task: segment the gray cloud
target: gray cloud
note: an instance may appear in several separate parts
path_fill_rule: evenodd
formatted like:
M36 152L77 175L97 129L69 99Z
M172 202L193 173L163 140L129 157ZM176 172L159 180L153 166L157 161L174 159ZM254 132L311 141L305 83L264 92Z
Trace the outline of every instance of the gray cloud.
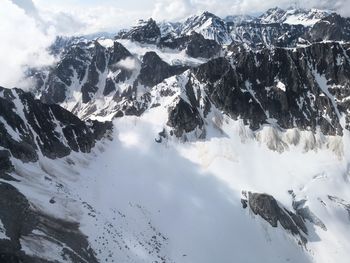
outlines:
M12 0L13 3L24 10L28 15L37 16L38 16L38 12L34 4L31 0Z

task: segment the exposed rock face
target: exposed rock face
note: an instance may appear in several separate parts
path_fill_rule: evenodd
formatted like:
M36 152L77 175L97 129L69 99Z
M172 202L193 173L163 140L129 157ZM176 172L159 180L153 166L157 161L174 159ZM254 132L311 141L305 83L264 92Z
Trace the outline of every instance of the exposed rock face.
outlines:
M84 84L81 89L82 95L82 99L83 103L87 103L91 100L90 93L94 94L98 91L98 87L97 86L99 82L99 72L104 72L106 68L106 50L97 42L96 41L95 46L94 55L93 55L90 66L89 67L87 76L87 80Z
M0 150L0 178L2 178L8 180L12 180L12 178L7 174L14 170L14 168L10 160L11 156L10 152L6 150Z
M198 127L201 128L204 124L202 119L196 107L194 107L185 101L180 97L178 101L173 108L169 108L168 119L167 125L174 128L174 132L177 137L181 137L183 134L188 133L192 131Z
M121 38L139 42L144 43L156 44L160 39L161 33L159 28L155 21L152 19L147 20L149 21L140 21L138 25L134 27L128 32L121 34Z
M113 128L110 122L102 123L95 121L84 122L68 111L55 104L45 104L38 100L34 99L33 95L18 89L6 89L0 86L0 178L9 181L20 182L12 177L12 173L16 173L17 169L12 163L12 157L25 162L37 162L41 154L49 158L59 158L69 155L72 151L88 153L95 145L96 141L102 139ZM0 261L9 263L30 262L57 262L55 257L61 257L60 262L70 261L75 262L98 262L85 236L80 232L78 223L61 220L45 214L30 203L25 196L18 191L15 187L3 181L0 185L0 221L2 225L5 237L0 240ZM43 247L43 244L59 250L51 254L56 260L50 260L36 250L37 249L47 254L47 248Z
M176 66L172 66L163 61L155 52L147 52L144 56L142 62L140 73L138 77L140 84L147 86L152 87L167 78L174 75L180 74L185 71L188 67Z
M73 262L97 262L94 253L89 246L85 236L79 230L79 225L75 223L67 222L57 219L51 217L33 209L25 196L20 193L16 188L6 183L0 183L0 219L6 230L6 236L10 239L0 239L0 261L8 263L29 262L41 262L45 263L50 261L39 257L44 255L39 254L35 256L25 254L23 250L23 245L27 243L32 245L35 244L40 244L44 241L49 243L54 247L60 247L62 260L70 260Z
M350 69L349 52L346 46L336 43L318 43L307 47L293 50L278 48L272 50L266 49L256 52L241 47L232 55L232 64L225 58L214 59L193 70L194 74L201 82L206 83L206 90L212 101L218 108L226 112L234 118L242 118L254 130L273 119L283 128L291 128L296 126L302 129L315 131L319 127L324 134L342 134L342 128L340 124L340 112L346 113L347 103L345 99L341 104L342 99L349 95L349 89L339 87L349 87L350 83L349 75ZM335 103L335 98L340 103Z
M87 43L81 42L70 47L63 53L62 58L58 64L49 70L47 82L39 88L43 91L40 93L42 102L52 104L64 102L74 90L81 90L83 103L88 103L98 90L98 84L105 82L101 75L106 72L114 72L114 78L107 78L104 94L108 94L115 89L116 83L127 80L131 75L130 71L120 67L117 63L133 55L117 41L111 48L105 48L96 41Z
M72 85L72 80L74 75L78 81L82 82L85 76L90 55L88 51L88 45L85 43L80 43L69 48L63 56L63 58L54 68L50 69L45 86L38 88L43 88L41 95L41 100L45 103L59 103L63 102L66 98L67 89Z
M181 50L185 50L188 55L195 58L210 58L214 57L218 55L221 49L221 47L218 43L213 40L205 39L202 35L195 32L190 33L192 34L176 38L168 37L162 39L160 43L160 47L164 47Z
M123 45L116 41L115 41L113 45L113 49L111 50L110 51L110 58L108 62L108 65L113 67L115 64L122 60L127 58L128 57L132 56L132 55ZM116 69L118 68L113 68Z
M273 227L278 227L278 223L286 230L290 231L294 235L299 236L301 241L305 244L307 240L305 236L308 232L306 226L302 217L280 206L276 200L272 196L265 194L254 193L248 192L248 203L249 207L254 214L261 216L265 220ZM241 203L246 204L242 207L246 207L247 202L243 199Z
M195 58L211 58L214 56L218 55L221 48L220 44L225 41L231 44L231 39L228 32L226 32L226 26L222 20L214 15L207 12L200 17L194 17L193 21L190 19L178 28L179 24L166 23L163 27L163 36L155 21L151 19L146 22L142 22L128 31L120 33L116 38L125 39L129 39L141 43L154 44L161 48L168 48L180 50L185 50L188 55ZM199 29L200 33L197 33L197 29L208 20L217 25L203 31ZM210 35L215 35L213 39ZM216 26L221 27L217 30Z
M299 201L294 200L292 204L293 208L299 216L301 216L304 220L308 220L311 223L321 228L325 231L327 231L327 228L325 224L311 211L309 207L305 205L305 204L307 200L304 199Z
M294 25L274 23L270 24L264 24L253 22L242 22L238 24L228 23L233 42L232 44L239 44L244 43L249 45L250 47L260 49L260 48L271 47L275 46L278 47L294 47L300 43L301 39L309 29L301 25Z
M44 74L38 75L38 70L31 70L32 78L37 80L37 86L35 91L42 102L50 104L59 104L65 107L74 114L85 120L93 115L105 117L107 115L112 116L117 114L118 116L129 115L140 115L146 109L149 96L143 87L139 90L140 83L146 88L150 88L167 78L174 75L180 74L189 68L188 66L170 65L164 61L154 52L146 52L140 61L137 56L132 55L123 45L116 41L113 42L113 46L107 47L102 46L98 41L84 43L78 43L66 48L62 55L62 59L54 66L48 69L43 69ZM47 82L45 79L45 72L47 76ZM95 103L98 99L100 103Z
M57 105L42 104L39 100L35 100L32 94L24 92L18 89L9 90L1 87L0 91L2 95L0 98L0 137L1 135L0 145L10 151L12 156L25 162L32 162L38 159L37 151L40 150L42 154L50 158L59 158L67 155L72 151L90 152L96 141L109 129L111 129L111 123L98 124L95 122L89 123L85 123L69 112Z
M208 62L192 69L193 76L206 88L204 96L208 98L207 106L212 103L220 110L235 119L241 119L255 131L267 124L276 124L281 129L298 128L315 132L319 130L328 135L341 135L344 128L349 128L350 118L346 110L350 102L345 99L349 95L349 50L347 44L331 43L311 43L317 40L317 35L325 35L325 39L345 39L347 24L347 20L334 14L328 16L323 12L299 10L293 13L276 9L269 12L263 17L265 22L257 20L234 22L224 21L210 13L194 17L183 23L168 23L162 30L163 36L154 20L143 22L129 31L121 33L118 37L129 39L142 43L151 43L162 52L167 48L179 51L185 50L188 56L195 58L207 58ZM46 81L40 72L33 73L39 80L41 100L48 103L60 103L82 119L87 119L93 116L113 118L112 116L141 115L149 105L151 88L169 77L180 74L190 67L173 66L166 63L153 51L135 56L115 40L113 47L102 47L98 41L77 42L66 49L60 62L49 71ZM291 16L300 15L302 19L320 21L311 26L283 24L286 15ZM233 44L225 46L219 44L227 32L232 38ZM343 128L340 124L340 117L343 112L346 116L346 123ZM291 49L283 47L294 47L302 42L308 46ZM131 61L131 67L122 66L126 59ZM283 22L266 22L269 19ZM211 31L216 37L209 37ZM341 31L343 35L336 33Z
M228 45L233 43L240 44L244 43L253 48L260 48L277 46L280 47L295 47L299 44L310 44L321 40L346 41L349 39L347 19L343 18L336 14L321 10L312 9L310 10L305 9L285 10L278 8L273 8L268 10L258 18L254 18L249 16L234 16L224 20L208 12L190 17L185 21L181 23L161 23L162 32L162 36L170 42L169 38L175 39L185 37L194 32L201 34L204 38L216 41L220 45Z
M344 18L337 14L333 14L328 16L321 20L312 27L307 36L310 41L315 42L327 40L338 41L350 41L350 18Z
M255 22L265 24L280 23L303 24L307 26L311 26L319 20L327 17L330 13L327 11L315 9L300 9L302 8L284 10L278 7L274 7L276 8L271 8L257 18L256 17Z

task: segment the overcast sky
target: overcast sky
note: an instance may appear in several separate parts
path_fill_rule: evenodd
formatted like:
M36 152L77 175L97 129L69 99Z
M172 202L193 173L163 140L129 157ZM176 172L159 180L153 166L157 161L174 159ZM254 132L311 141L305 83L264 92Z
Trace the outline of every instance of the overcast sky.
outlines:
M287 8L298 2L301 7L327 9L336 11L344 16L350 16L350 0L298 0L193 0L73 0L0 0L0 85L11 87L19 84L18 80L22 74L22 66L28 64L36 66L52 63L52 58L45 51L46 47L54 40L57 35L63 35L86 34L104 31L114 32L134 24L136 20L152 17L158 21L169 20L179 20L193 14L205 11L210 11L222 17L237 14L257 14L276 6Z

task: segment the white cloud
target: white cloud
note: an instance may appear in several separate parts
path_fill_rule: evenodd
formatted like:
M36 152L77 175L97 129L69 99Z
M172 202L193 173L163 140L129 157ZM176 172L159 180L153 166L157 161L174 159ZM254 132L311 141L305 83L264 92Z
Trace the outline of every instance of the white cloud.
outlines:
M140 11L126 10L111 6L106 6L97 4L96 6L83 8L80 6L72 6L68 8L64 6L60 7L55 6L49 7L42 7L38 6L38 9L42 17L48 24L53 26L59 35L78 35L90 34L98 32L117 32L121 29L128 27L139 19L143 18L147 18L151 16L151 12L146 10L141 12Z
M54 39L54 34L49 28L46 34L39 28L34 18L28 16L23 9L20 8L8 0L2 0L0 11L0 34L1 38L0 45L0 85L7 87L11 87L20 85L20 81L23 76L23 67L29 64L33 66L40 66L48 63L52 63L53 59L47 52L46 49Z
M166 0L164 1L157 1L157 2L153 11L152 17L157 20L178 20L183 18L191 14L195 8L191 0L178 0L176 1Z
M118 62L116 66L117 66L130 71L139 69L141 65L140 66L140 62L133 57L127 57L127 58Z

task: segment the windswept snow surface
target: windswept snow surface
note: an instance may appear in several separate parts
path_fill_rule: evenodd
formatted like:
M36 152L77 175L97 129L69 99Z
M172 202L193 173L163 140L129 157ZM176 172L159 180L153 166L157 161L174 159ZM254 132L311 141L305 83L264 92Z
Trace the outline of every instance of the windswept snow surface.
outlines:
M328 195L337 196L350 201L348 186L348 166L329 151L303 153L302 149L297 148L281 154L269 150L253 141L243 143L236 137L235 124L228 120L222 127L227 136L213 136L207 141L189 143L185 144L169 141L159 145L154 141L165 120L159 109L149 111L142 118L128 117L115 121L115 140L82 174L87 174L86 190L81 193L86 201L101 212L107 221L113 222L112 208L129 218L121 231L130 250L128 255L138 262L150 262L155 259L141 245L135 244L138 239L148 239L147 234L138 236L148 221L166 238L160 252L174 262L232 262L232 257L238 262L254 262L258 259L267 262L327 262L332 259L343 263L347 257L347 249L350 245L348 237L349 218L347 218L347 211L335 205L328 199ZM287 190L293 190L298 199L306 199L308 207L327 225L327 231L310 224L310 241L305 248L300 247L291 235L280 228L275 229L259 218L242 209L240 202L242 189L270 193L291 210L291 197ZM83 229L91 236L95 235L88 218L85 226L83 221ZM109 240L110 248L112 252L115 245ZM117 258L121 257L125 251L118 254ZM120 224L113 224L117 229ZM341 214L342 221L337 218ZM328 205L323 205L320 200Z
M91 237L102 234L107 240L93 242L93 247L97 246L104 258L108 258L109 251L113 251L113 257L124 262L131 258L130 262L152 262L157 259L153 253L148 253L147 242L155 235L159 240L159 236L148 227L148 223L166 238L160 238L161 246L159 255L173 262L232 262L233 257L239 262L256 262L257 257L272 262L280 262L288 259L297 262L308 262L309 256L287 233L271 227L261 219L254 220L248 212L242 209L240 202L240 189L233 189L221 178L216 176L207 168L208 162L197 164L197 158L206 153L201 144L180 145L170 142L162 144L155 143L156 135L160 129L158 115L151 112L142 118L128 117L115 121L115 127L118 127L115 136L116 140L81 174L86 174L85 187L77 187L75 191L80 192L84 200L95 208L103 217L97 216L97 225L102 229L90 228L93 221L89 216L82 219L82 230ZM121 237L119 243L131 249L116 250L116 245L112 240L114 234L109 235L108 230L103 230L101 226L110 224ZM230 156L230 149L224 149L218 154L218 158L233 164L237 163L236 156ZM259 249L255 254L249 251L253 248ZM194 159L187 157L193 153Z
M31 200L35 206L67 220L80 221L82 232L88 236L91 244L101 262L160 262L206 263L257 262L344 262L348 261L350 244L349 215L343 205L331 200L330 195L349 202L349 165L350 151L346 148L342 159L329 150L310 151L306 153L301 147L295 146L282 153L269 150L265 144L239 136L245 128L241 123L224 117L220 130L208 129L208 140L183 143L173 139L165 140L161 143L155 143L167 120L167 107L160 106L150 109L140 117L130 116L114 120L113 141L101 141L91 154L74 154L62 160L49 160L42 157L39 165L25 164L17 167L19 183L12 183ZM306 199L305 205L325 224L327 230L307 222L309 230L308 242L305 247L298 244L296 238L280 227L274 228L247 209L243 209L240 201L242 190L271 194L285 207L292 210L292 197L287 191L293 190L296 200ZM350 145L348 132L344 137L344 145ZM23 239L26 251L31 243ZM54 204L49 203L50 198L56 199Z

